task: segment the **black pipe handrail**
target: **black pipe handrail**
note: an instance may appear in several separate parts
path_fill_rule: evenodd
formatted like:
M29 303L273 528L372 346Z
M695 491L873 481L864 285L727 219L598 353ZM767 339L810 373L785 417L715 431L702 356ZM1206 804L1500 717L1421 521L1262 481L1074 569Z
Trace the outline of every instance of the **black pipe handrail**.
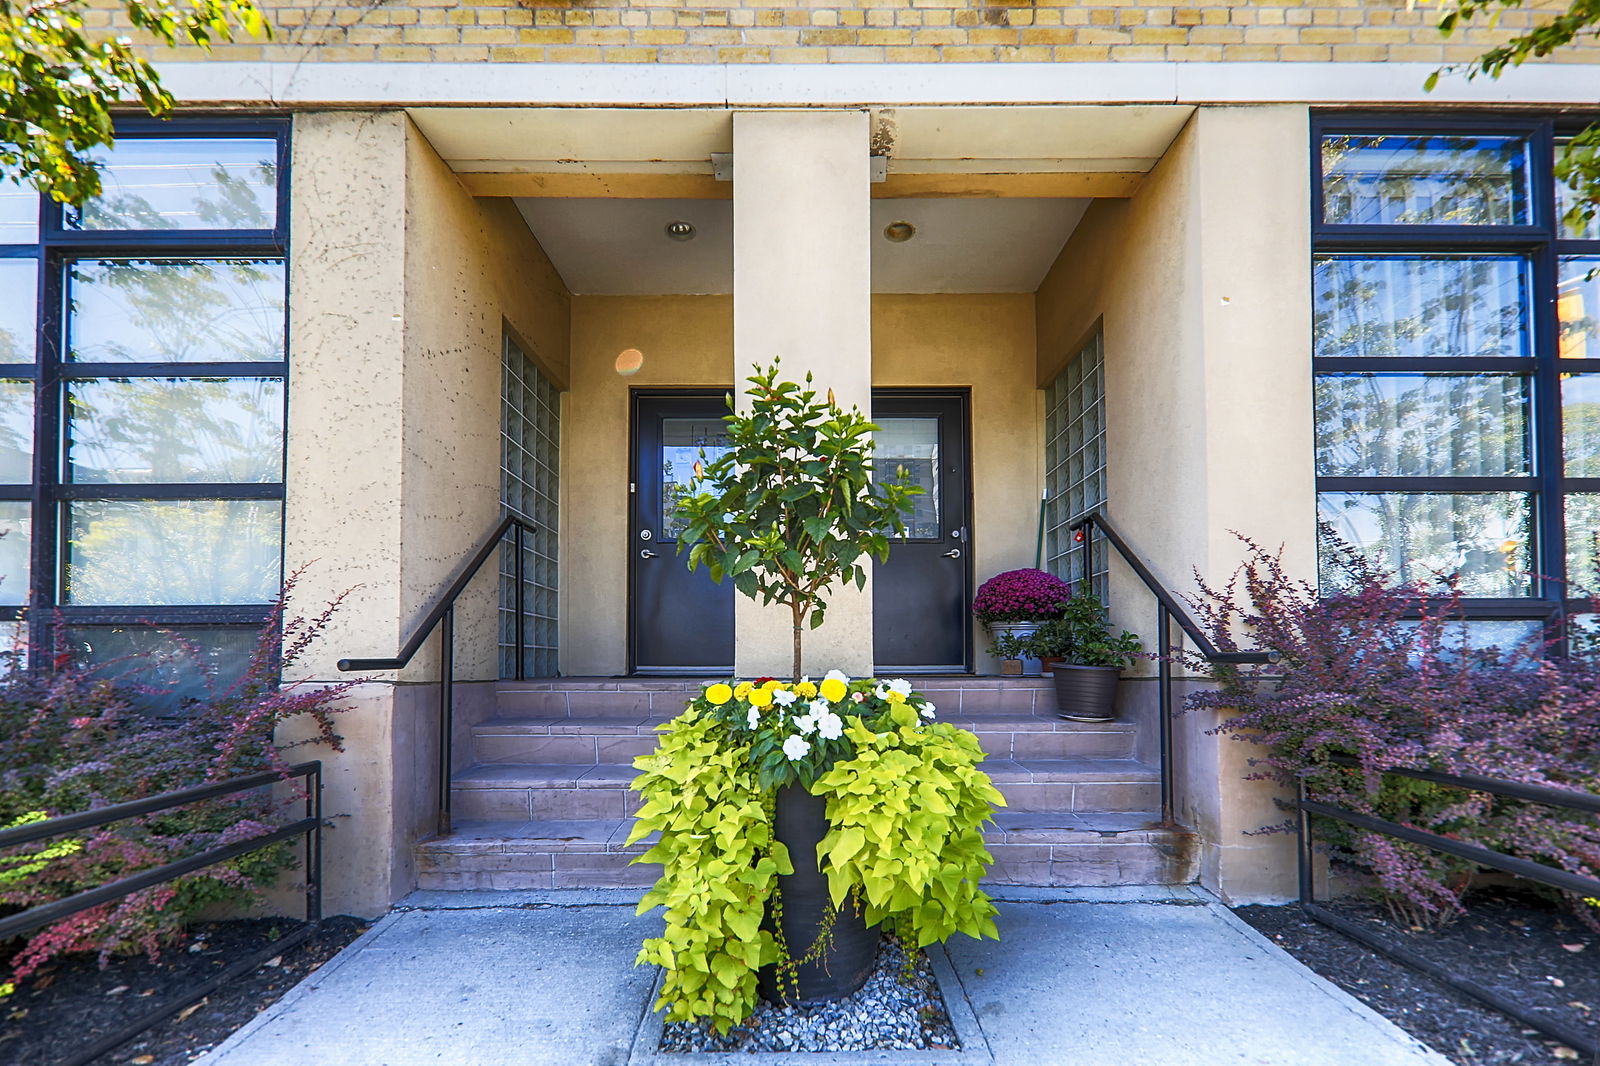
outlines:
M1075 533L1092 526L1100 532L1200 651L1201 655L1210 662L1229 664L1266 664L1278 661L1276 653L1265 651L1225 652L1219 650L1190 616L1183 604L1164 587L1116 529L1102 509L1094 508L1081 514L1068 524L1068 531ZM1089 569L1086 563L1084 572L1087 577ZM1085 551L1089 542L1085 533Z
M1310 816L1317 815L1463 859L1540 884L1589 897L1600 896L1600 880L1360 812L1310 799L1304 779L1296 781L1296 820L1299 905L1309 917L1402 964L1411 967L1587 1056L1591 1063L1600 1066L1600 1042L1574 1028L1473 981L1315 903L1314 838ZM1554 786L1526 783L1473 774L1453 774L1411 767L1382 768L1381 775L1395 775L1573 811L1600 812L1600 796ZM1330 761L1359 770L1360 764L1349 756L1336 755Z
M56 1066L84 1066L206 996L227 981L258 968L264 962L310 939L322 921L322 765L315 759L280 770L268 770L28 824L0 831L0 848L13 847L191 804L201 800L243 792L295 778L307 778L304 817L258 836L211 848L186 858L135 873L61 899L37 905L0 920L0 941L57 923L67 917L296 836L305 836L305 926L238 960L203 982L57 1061Z
M522 534L536 534L536 528L515 515L508 515L485 538L436 599L396 656L388 658L342 658L337 662L338 669L343 672L404 669L416 654L433 630L443 619L508 533L515 528ZM522 612L518 611L518 624L520 632ZM517 566L521 565L521 552L518 551ZM517 585L520 596L520 580Z
M487 560L495 553L508 533L513 534L515 679L525 679L526 622L524 545L527 537L538 533L533 526L514 514L506 516L481 542L449 582L394 658L341 658L337 664L339 671L403 670L436 627L440 633L439 760L437 770L437 830L441 836L451 832L451 794L454 675L454 614L457 601Z

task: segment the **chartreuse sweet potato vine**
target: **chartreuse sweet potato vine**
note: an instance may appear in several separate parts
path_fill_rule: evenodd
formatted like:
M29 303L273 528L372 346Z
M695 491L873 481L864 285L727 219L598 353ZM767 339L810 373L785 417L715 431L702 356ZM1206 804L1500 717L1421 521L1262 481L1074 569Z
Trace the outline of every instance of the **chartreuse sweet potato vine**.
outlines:
M816 861L826 874L835 909L854 891L865 906L865 917L920 948L958 933L997 938L994 906L977 885L992 857L982 843L981 826L1004 800L979 767L985 755L973 734L935 720L936 707L904 681L853 680L835 672L821 681L709 683L683 714L662 727L657 750L634 761L641 773L632 785L646 797L628 843L659 832L659 841L635 861L661 864L664 872L638 908L665 907L664 935L646 940L635 962L660 964L667 972L655 1010L665 1008L669 1022L708 1018L721 1033L747 1017L756 1004L758 968L791 961L763 923L780 874L792 873L790 856L772 832L775 789L792 784L824 797L831 830L818 847Z

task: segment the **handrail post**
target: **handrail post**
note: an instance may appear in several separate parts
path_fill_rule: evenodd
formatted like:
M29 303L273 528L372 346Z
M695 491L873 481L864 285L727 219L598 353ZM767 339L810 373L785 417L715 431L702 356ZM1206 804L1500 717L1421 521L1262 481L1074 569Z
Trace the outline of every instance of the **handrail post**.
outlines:
M1302 906L1313 904L1315 898L1313 841L1310 814L1306 809L1307 791L1304 779L1296 777L1295 788L1298 884L1299 900Z
M1166 605L1158 602L1157 652L1158 676L1158 702L1162 823L1174 824L1173 714L1172 684L1173 680L1170 657L1170 618Z
M308 923L315 925L321 922L323 914L322 832L323 828L322 799L322 768L319 760L307 778L306 816L316 823L306 839L306 862L307 872L306 907Z
M515 555L514 568L515 589L514 594L515 624L514 634L515 656L514 678L519 681L525 680L525 599L524 528L519 521L513 527L514 535L513 539Z
M451 831L451 796L453 689L454 619L454 603L443 612L440 624L441 644L439 729L440 733L438 787L438 831L440 835L449 835Z

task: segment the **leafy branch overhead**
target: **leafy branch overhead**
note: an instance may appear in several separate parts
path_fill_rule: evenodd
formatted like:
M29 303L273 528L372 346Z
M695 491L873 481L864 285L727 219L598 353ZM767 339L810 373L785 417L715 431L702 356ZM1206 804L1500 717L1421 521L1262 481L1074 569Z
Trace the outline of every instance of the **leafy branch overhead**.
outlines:
M1584 37L1600 37L1600 0L1570 0L1565 10L1509 38L1464 64L1447 66L1433 72L1426 81L1426 90L1434 89L1442 73L1462 71L1469 79L1481 74L1497 80L1509 67L1518 67L1531 58L1544 58ZM1575 134L1563 144L1554 164L1555 177L1574 192L1564 219L1569 228L1582 233L1600 212L1600 122ZM1446 37L1477 19L1492 29L1506 10L1524 8L1524 0L1439 0L1443 10L1437 26ZM1408 6L1415 6L1418 0L1408 0Z
M175 103L150 62L140 57L131 37L92 35L85 30L85 15L91 6L81 0L0 0L0 178L32 185L57 200L78 206L100 192L100 180L92 158L95 149L111 146L115 141L110 108L120 102L136 102L153 116L169 113ZM166 46L196 45L207 49L212 41L232 41L236 26L254 37L270 37L271 29L254 0L124 0L123 9L130 24Z
M865 587L868 558L887 559L891 536L904 533L904 518L920 488L906 483L903 470L892 480L874 480L871 434L878 428L855 409L842 410L831 393L819 400L808 373L805 386L777 379L778 362L749 377L750 411L726 416L726 452L696 467L697 481L680 494L676 512L683 525L678 551L688 553L688 568L706 567L716 582L731 577L739 593L766 604L779 603L791 609L794 629L794 677L800 677L801 633L824 621L827 591L838 582Z

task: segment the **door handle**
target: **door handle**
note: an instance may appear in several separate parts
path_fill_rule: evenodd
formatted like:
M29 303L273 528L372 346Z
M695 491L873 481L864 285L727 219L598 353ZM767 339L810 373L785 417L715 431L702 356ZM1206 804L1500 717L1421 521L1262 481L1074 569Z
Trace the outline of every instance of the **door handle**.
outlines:
M942 554L946 558L956 559L961 557L961 550L958 548L954 548Z
M642 559L652 559L656 557L657 553L650 549L640 549L639 556Z

